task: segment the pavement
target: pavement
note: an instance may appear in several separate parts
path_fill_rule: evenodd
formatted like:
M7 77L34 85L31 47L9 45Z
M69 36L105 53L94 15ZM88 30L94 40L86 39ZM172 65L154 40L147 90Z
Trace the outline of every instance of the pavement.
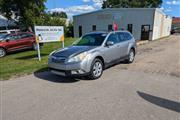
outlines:
M0 81L0 90L1 88L0 96L1 104L0 102L1 109L0 120L180 120L180 35L175 35L156 41L150 42L141 46L139 46L137 55L134 64L129 64L121 63L105 70L102 77L97 80L75 79L62 77L54 75L47 71L40 73L35 72L34 74L18 78L15 78L8 81Z

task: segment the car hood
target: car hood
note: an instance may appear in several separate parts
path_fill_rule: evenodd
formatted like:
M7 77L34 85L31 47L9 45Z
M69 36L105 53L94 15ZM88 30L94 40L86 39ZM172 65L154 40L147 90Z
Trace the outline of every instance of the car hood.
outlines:
M92 50L93 49L97 47L94 46L71 46L69 47L55 51L52 55L52 56L59 57L63 57L67 58L72 57L86 51Z

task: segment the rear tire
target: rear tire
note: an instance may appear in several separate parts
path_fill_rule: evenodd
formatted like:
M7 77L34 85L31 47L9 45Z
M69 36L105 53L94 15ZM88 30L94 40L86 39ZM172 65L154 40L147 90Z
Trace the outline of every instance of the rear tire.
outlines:
M6 56L6 50L4 48L0 48L0 57L2 57Z
M101 77L103 73L103 64L101 60L97 58L93 61L93 62L91 66L91 68L90 75L88 77L93 80L93 79L97 79Z
M135 56L135 52L132 48L129 52L128 57L127 61L126 59L127 63L133 63Z

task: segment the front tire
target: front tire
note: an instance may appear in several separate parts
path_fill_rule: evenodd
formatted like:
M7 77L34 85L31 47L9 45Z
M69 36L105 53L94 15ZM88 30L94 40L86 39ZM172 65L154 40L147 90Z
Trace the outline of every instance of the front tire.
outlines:
M91 69L89 77L91 79L96 79L100 78L103 72L103 64L101 60L97 58L93 61L93 62L91 66Z
M4 48L0 48L0 57L4 57L6 54L6 50Z

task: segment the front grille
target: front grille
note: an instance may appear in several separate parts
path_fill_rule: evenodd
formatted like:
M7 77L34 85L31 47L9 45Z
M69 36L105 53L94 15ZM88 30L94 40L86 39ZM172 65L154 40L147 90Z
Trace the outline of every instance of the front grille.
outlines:
M60 57L52 56L52 60L51 58L52 62L57 63L63 63L67 60L66 59L65 57Z

